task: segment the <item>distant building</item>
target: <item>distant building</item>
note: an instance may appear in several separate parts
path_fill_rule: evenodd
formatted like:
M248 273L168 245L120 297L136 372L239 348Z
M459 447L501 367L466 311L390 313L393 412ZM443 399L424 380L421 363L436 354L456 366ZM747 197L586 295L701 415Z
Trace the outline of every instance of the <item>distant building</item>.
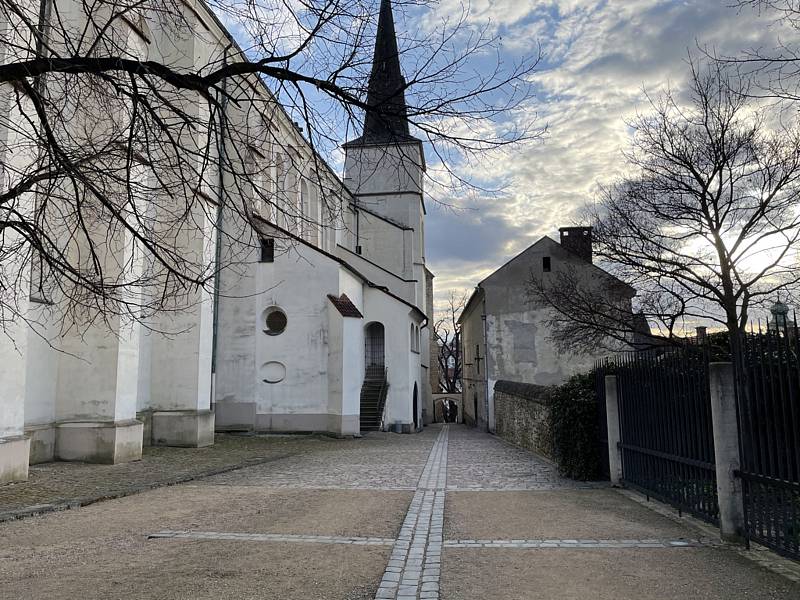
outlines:
M568 270L580 281L608 291L620 305L629 309L635 290L592 263L592 241L591 228L570 227L560 229L560 244L549 237L545 236L501 267L478 284L459 319L462 326L463 364L462 377L464 422L494 431L493 387L499 379L542 385L555 385L563 382L573 374L590 370L597 358L608 354L608 348L598 349L596 353L559 353L552 339L552 328L547 324L553 313L551 308L533 305L528 299L528 285L532 277L545 278Z

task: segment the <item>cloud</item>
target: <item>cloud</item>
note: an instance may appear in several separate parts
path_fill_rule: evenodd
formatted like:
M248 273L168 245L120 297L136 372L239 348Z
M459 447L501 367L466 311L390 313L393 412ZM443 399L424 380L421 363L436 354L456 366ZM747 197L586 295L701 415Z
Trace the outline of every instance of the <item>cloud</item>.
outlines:
M544 142L527 144L467 174L477 178L511 182L502 197L471 204L475 209L464 214L432 208L428 213L427 258L437 277L437 295L440 299L448 293L447 285L467 289L544 234L554 234L559 226L572 224L583 204L593 201L600 185L612 181L627 169L621 152L631 143L630 120L647 108L644 90L656 93L668 86L679 91L687 80L689 54L700 55L699 46L730 56L750 47L774 47L783 30L768 16L760 17L748 10L737 11L722 1L696 0L558 0L528 4L514 0L473 0L470 22L479 23L490 20L494 31L503 36L504 51L510 55L534 51L540 42L547 58L533 80L538 96L526 109L537 113L550 130ZM441 3L439 11L457 10L461 3L449 0Z

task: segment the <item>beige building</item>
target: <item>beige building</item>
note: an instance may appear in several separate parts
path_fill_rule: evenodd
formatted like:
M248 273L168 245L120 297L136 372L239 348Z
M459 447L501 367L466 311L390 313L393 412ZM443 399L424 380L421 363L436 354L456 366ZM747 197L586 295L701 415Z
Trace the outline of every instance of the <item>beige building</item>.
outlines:
M609 353L608 348L598 349L596 353L562 353L557 350L548 321L552 316L552 309L531 304L528 293L530 278L537 278L546 284L548 278L567 272L587 286L597 286L615 297L616 301L629 310L635 290L592 263L591 228L560 228L560 243L546 236L510 260L478 284L459 318L462 327L463 395L464 422L490 431L494 430L493 387L498 380L505 380L542 385L560 384L573 374L590 370L596 359Z

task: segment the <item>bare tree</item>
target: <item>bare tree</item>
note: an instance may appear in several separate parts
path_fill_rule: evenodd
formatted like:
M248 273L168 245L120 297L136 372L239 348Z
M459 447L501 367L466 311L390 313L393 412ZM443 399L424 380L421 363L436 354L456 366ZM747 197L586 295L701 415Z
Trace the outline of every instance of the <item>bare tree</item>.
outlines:
M438 349L438 356L440 387L445 393L461 393L461 372L462 368L461 353L461 326L458 320L461 313L466 304L468 298L467 294L459 294L451 290L445 314L434 323L433 331Z
M531 289L534 297L555 309L556 338L595 344L599 335L627 343L643 339L653 325L652 343L679 339L691 325L711 323L732 333L744 331L755 307L773 301L779 293L787 298L797 293L800 272L800 133L795 122L788 126L770 118L749 93L747 80L734 79L720 64L712 64L706 69L693 64L687 101L671 92L650 101L652 112L633 123L634 143L627 155L629 175L604 190L596 204L586 209L586 217L594 226L595 253L608 271L637 289L636 314L613 303L610 296L578 286L568 275L551 290Z
M725 65L736 68L744 75L753 78L755 85L750 92L761 97L767 97L794 102L800 101L800 46L797 41L797 34L800 34L800 4L795 0L734 0L732 5L740 10L751 10L763 18L785 26L795 32L794 39L788 35L778 40L773 48L760 46L743 49L741 53L733 56L723 55L704 49L707 55Z
M201 290L212 290L220 270L236 263L236 255L219 256L227 235L235 236L240 247L258 239L237 227L232 234L219 225L225 219L254 223L260 216L277 223L289 234L312 235L323 224L340 223L349 203L323 159L360 128L365 112L387 122L396 119L397 95L408 97L403 106L414 135L429 145L437 164L427 172L440 173L451 186L464 183L448 165L537 135L530 121L511 122L505 115L531 98L528 78L539 56L508 66L498 59L494 68L478 71L469 62L480 54L482 62L500 43L487 29L469 27L467 15L401 36L399 52L408 70L404 87L372 106L366 100L378 5L374 0L212 0L206 5L200 0L0 0L0 322L27 317L18 304L19 289L30 287L32 300L58 303L65 327L121 316L135 321L164 310L180 310ZM322 210L312 216L303 210L300 188L309 177L315 179ZM277 125L288 120L298 123L311 154L306 156ZM396 13L411 17L433 4L424 0L397 0ZM235 37L226 36L221 22L234 29ZM502 129L484 126L505 119Z

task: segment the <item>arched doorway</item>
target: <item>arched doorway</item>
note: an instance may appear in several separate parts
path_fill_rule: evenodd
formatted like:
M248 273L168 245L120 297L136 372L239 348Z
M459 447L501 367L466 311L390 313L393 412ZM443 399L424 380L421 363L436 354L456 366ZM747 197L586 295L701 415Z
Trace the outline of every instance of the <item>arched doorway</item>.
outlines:
M380 375L382 376L385 369L385 334L384 327L381 323L373 322L366 327L365 338L365 366L367 374Z
M412 405L413 409L413 418L414 428L415 432L419 427L418 422L418 389L417 384L415 381L413 391L413 401Z

